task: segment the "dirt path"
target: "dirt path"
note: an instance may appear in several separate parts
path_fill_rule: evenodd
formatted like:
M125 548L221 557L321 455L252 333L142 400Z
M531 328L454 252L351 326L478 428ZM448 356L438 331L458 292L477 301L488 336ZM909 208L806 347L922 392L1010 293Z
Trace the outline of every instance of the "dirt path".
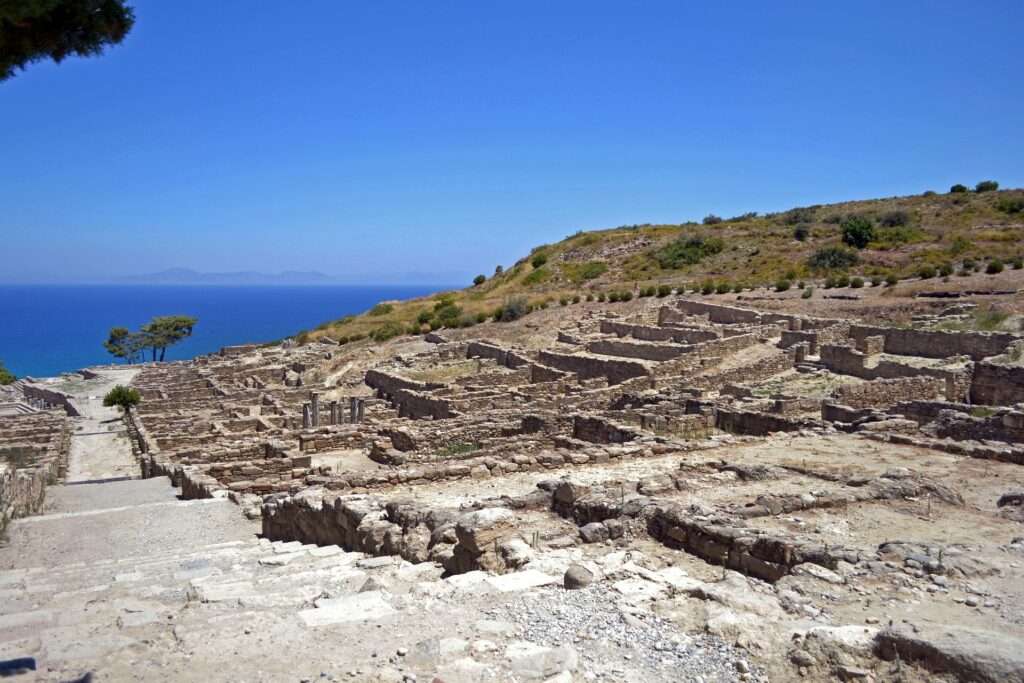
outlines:
M134 369L100 371L101 377L72 384L62 388L74 396L83 416L75 419L75 427L71 443L66 481L70 483L138 476L139 472L124 425L117 408L105 408L102 403L104 395L116 384L127 384L138 371Z

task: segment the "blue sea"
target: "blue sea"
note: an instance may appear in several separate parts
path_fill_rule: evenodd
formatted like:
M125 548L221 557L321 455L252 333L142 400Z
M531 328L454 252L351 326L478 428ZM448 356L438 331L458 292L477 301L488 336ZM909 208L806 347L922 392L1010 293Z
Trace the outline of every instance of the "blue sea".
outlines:
M0 361L17 376L52 376L91 365L115 362L102 346L111 327L120 326L136 329L156 315L188 314L200 319L191 337L167 350L166 360L184 359L218 350L227 345L278 340L330 320L365 311L379 301L414 297L445 289L441 285L393 286L178 286L134 285L128 286L0 285Z

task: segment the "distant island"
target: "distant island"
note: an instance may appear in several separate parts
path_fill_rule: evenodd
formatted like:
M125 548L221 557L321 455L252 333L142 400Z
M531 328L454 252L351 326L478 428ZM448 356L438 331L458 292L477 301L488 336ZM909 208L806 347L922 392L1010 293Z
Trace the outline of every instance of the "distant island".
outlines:
M154 273L121 277L116 280L120 284L152 284L167 285L171 284L188 285L295 285L338 284L339 280L325 274L314 271L285 271L276 274L253 271L246 271L215 273L201 272L185 268L172 268Z

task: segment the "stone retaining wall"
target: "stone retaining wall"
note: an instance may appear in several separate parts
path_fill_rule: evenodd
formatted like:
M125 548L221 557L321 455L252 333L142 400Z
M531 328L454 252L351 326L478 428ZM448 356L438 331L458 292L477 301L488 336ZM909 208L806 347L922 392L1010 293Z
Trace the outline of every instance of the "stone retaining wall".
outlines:
M935 358L944 358L957 355L965 355L976 361L1003 353L1008 345L1021 338L1013 334L985 332L932 331L861 325L850 325L849 335L859 343L867 336L884 336L884 353Z
M900 402L916 399L943 398L946 394L947 384L945 380L933 377L920 376L895 379L881 379L853 385L843 385L837 388L833 395L837 402L855 409L861 408L884 407Z

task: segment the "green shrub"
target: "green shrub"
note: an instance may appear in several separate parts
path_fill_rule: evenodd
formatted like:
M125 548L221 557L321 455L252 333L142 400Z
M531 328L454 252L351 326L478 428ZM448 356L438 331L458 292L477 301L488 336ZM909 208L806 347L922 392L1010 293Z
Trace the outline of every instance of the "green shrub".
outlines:
M572 304L576 304L580 303L581 299L580 295L574 295L571 300Z
M871 287L877 287L883 284L884 280L881 276L876 275L871 278Z
M847 288L850 284L850 279L846 274L842 274L837 276L835 282L835 286L838 288Z
M595 297L592 293L588 293L586 296L585 300L588 302L593 302Z
M421 325L428 324L433 316L431 312L427 310L422 310L417 316L416 321Z
M875 232L874 225L868 218L861 216L851 216L844 221L841 225L843 243L861 249L865 248L875 237Z
M462 314L462 309L451 301L443 301L436 305L432 320L437 322L441 326L450 327L454 327Z
M473 280L474 286L478 286L484 283L487 279L485 275L479 273Z
M672 291L672 287L669 285L660 285L657 290L657 295L660 299L671 295Z
M686 238L681 237L655 252L654 257L661 267L665 269L678 269L685 265L694 265L700 263L702 259L719 253L724 249L724 241L719 238L707 238L696 236Z
M705 280L701 285L700 290L703 295L708 295L713 294L716 288L715 284L712 280Z
M794 239L802 242L806 240L810 234L810 229L808 225L804 224L800 224L795 227L793 233Z
M414 323L411 323L408 327L406 331L407 335L417 335L422 333L422 327Z
M850 287L858 289L864 287L864 280L860 277L853 277L850 281Z
M631 301L633 297L633 293L630 291L624 291L620 293L620 301L626 302Z
M786 279L779 279L775 284L775 290L778 292L784 292L790 289L791 285L790 281Z
M808 266L813 269L818 270L845 269L853 266L859 263L859 258L856 252L842 247L833 246L820 249L813 254L808 260Z
M1024 196L1020 196L1016 197L1005 197L1000 199L996 204L996 208L1001 211L1010 214L1015 214L1024 212Z
M957 183L950 187L950 193L956 194L968 192L968 188L965 185Z
M723 222L722 218L718 216L713 214L709 214L703 218L702 223L705 225L714 225L719 224Z
M831 214L824 219L824 222L830 224L838 224L842 222L843 216L840 214Z
M951 263L945 262L940 265L938 269L940 275L944 277L950 276L953 272L953 267Z
M887 286L891 287L896 285L899 280L897 276L894 273L890 273L886 275L885 281Z
M608 302L614 303L619 302L620 298L620 293L617 291L613 291L608 293L608 297L607 298Z
M828 276L824 281L823 285L825 289L831 289L836 286L835 281L835 276Z
M977 268L976 263L973 258L965 258L962 262L962 268L967 271L973 271Z
M597 296L597 301L600 302L605 302L607 298L606 294L604 292L600 292Z
M531 263L534 269L539 269L547 263L548 259L547 255L544 253L538 253L532 258Z
M923 265L918 268L916 272L918 277L922 279L930 279L936 277L936 270L933 266L929 265Z
M566 263L561 266L563 272L565 276L569 281L577 284L589 280L594 279L607 272L608 268L607 262L599 261L590 261L583 263Z
M505 306L499 306L492 311L491 316L492 320L497 322L502 320L502 316Z
M388 303L378 303L369 310L368 315L373 316L380 316L385 315L391 313L394 309L393 305Z
M744 287L742 283L737 282L733 287L733 292L739 294L737 293L741 293L744 289Z
M523 284L528 285L538 284L545 281L551 277L551 271L542 265L531 272L523 279Z
M0 385L9 385L15 382L17 378L4 365L2 361L0 361Z
M1013 269L1018 270L1024 268L1024 258L1018 256L1012 261L1012 265Z
M810 286L803 288L801 296L802 299L809 299L813 296L814 288Z
M485 323L489 318L488 314L484 312L481 312L476 315L476 322L479 324Z
M910 224L911 218L910 214L906 211L902 210L894 210L885 213L880 217L879 222L883 227L895 227L906 226Z
M141 395L136 389L120 385L116 385L104 396L103 403L104 407L118 407L123 410L127 410L132 406L137 405L141 400Z
M393 321L389 321L370 332L370 338L378 342L383 342L404 334L404 328L400 323Z
M923 198L924 197L929 197L936 196L937 192L929 190L922 193Z
M991 180L985 180L977 183L975 187L975 192L980 193L998 190L999 184L998 182Z
M496 319L501 322L511 322L519 319L529 312L529 306L526 299L522 297L512 297L506 301L500 310L500 314Z
M568 297L562 296L564 297L560 297L559 301L560 305L564 307L568 305L570 301Z
M724 294L729 293L732 289L732 285L725 281L721 281L716 287L716 292L719 294Z
M1004 265L1002 261L998 259L994 259L987 264L986 269L986 274L996 274L1001 273L1004 269Z

